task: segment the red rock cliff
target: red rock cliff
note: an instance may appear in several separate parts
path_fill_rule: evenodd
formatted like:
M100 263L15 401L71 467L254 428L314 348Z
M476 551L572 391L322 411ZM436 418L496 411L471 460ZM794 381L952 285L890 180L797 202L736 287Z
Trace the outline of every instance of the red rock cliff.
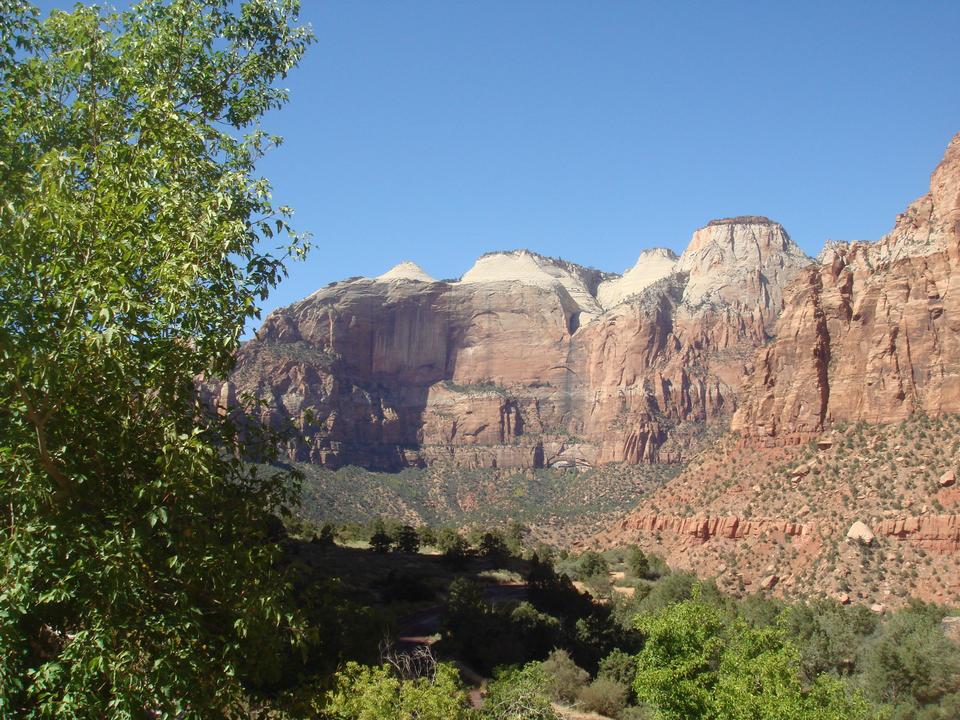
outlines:
M334 466L345 463L387 468L446 459L470 466L533 467L562 463L649 462L680 457L689 429L732 413L745 361L765 341L782 305L782 289L809 261L778 224L757 216L715 222L696 232L688 250L678 260L667 251L646 252L623 279L524 251L487 254L458 282L434 282L413 264L404 264L378 278L338 282L299 302L270 314L255 339L242 348L226 394L253 395L269 402L264 418L274 424L293 421L305 438L291 449L295 459Z
M933 414L960 411L960 172L960 134L953 139L931 179L930 191L898 217L893 231L877 243L829 244L820 256L818 265L804 270L785 293L785 308L776 326L776 341L757 352L741 395L741 405L733 420L733 428L748 436L783 438L817 432L837 421L892 422L919 410Z

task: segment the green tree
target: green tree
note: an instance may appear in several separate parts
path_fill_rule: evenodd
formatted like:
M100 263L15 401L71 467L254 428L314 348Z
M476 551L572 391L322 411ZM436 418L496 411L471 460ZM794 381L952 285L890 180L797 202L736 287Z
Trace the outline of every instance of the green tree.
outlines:
M645 553L641 549L636 546L630 546L628 549L626 562L629 571L633 577L643 579L647 578L650 574L650 564Z
M478 548L479 554L483 557L492 559L496 561L501 561L506 558L509 554L506 543L500 533L496 531L489 531L482 534L478 544Z
M750 627L739 617L726 624L720 609L701 600L699 588L695 588L692 599L672 605L654 615L639 617L638 625L648 638L637 658L637 670L634 688L638 699L655 707L659 718L691 720L710 718L717 720L863 720L877 716L881 709L871 708L859 694L848 692L841 680L828 675L818 676L809 689L802 682L800 653L779 627Z
M602 555L595 551L585 551L577 563L577 572L580 579L585 579L595 577L607 577L609 573L609 567L607 561Z
M904 717L911 717L911 711L946 700L954 713L960 708L960 646L946 637L939 623L944 613L931 605L915 602L891 617L862 645L858 664L861 671L861 681L870 696L897 706Z
M312 35L298 24L296 0L143 0L124 13L78 7L40 21L37 11L21 0L0 1L0 426L0 717L235 717L250 707L249 690L277 680L268 662L297 632L282 579L274 569L279 535L270 515L296 501L297 485L286 473L259 470L247 460L269 461L276 445L237 410L210 413L197 391L196 378L213 379L229 370L246 323L284 272L284 259L306 249L294 235L277 257L260 249L288 233L285 208L273 208L267 181L255 175L255 163L276 141L258 128L258 118L283 104L287 94L273 84L297 64Z
M656 706L663 720L693 720L710 716L717 668L723 644L723 623L719 611L697 598L671 605L656 614L638 616L637 626L646 639L644 646L637 658L637 671L633 687L638 700Z
M467 700L455 666L440 663L432 676L409 680L398 678L387 666L371 667L351 662L336 676L334 689L328 693L324 707L324 716L336 720L459 720L467 717Z
M541 665L542 669L548 680L549 692L554 699L570 704L575 701L579 692L589 681L590 677L589 673L577 665L566 650L558 649L553 651Z
M408 525L399 527L393 541L394 549L399 552L408 553L416 553L420 547L420 538L415 528Z
M375 552L382 553L387 553L390 549L393 542L387 531L384 523L381 518L377 518L372 525L372 531L369 540L369 545Z

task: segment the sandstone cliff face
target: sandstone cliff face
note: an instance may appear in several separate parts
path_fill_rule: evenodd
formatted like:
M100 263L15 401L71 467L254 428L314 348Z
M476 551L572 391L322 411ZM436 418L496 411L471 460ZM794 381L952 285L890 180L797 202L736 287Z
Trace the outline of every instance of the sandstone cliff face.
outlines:
M949 145L945 157L932 176L930 191L899 216L891 233L877 243L829 244L819 258L820 265L804 270L785 293L785 308L776 327L776 341L758 352L742 393L741 407L733 419L733 427L744 435L776 438L778 443L819 431L839 420L897 421L917 411L935 414L960 411L960 134Z
M730 416L745 361L768 337L780 307L783 287L808 261L777 224L763 218L734 219L697 231L690 249L677 259L663 250L644 254L624 279L525 251L493 253L483 257L457 282L436 282L409 262L377 278L338 282L268 316L256 339L243 346L226 393L266 399L265 419L274 424L292 421L305 437L291 451L295 459L335 466L348 463L383 469L446 460L473 467L526 467L676 460L683 454L686 438L706 422Z

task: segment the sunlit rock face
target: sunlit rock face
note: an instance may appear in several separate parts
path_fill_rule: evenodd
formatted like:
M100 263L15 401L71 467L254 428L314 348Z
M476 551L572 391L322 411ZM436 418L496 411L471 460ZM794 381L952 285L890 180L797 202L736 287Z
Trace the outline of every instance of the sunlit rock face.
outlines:
M413 262L406 262L373 279L361 278L331 284L301 301L271 313L253 340L242 347L231 382L238 396L265 399L264 419L278 426L292 422L303 434L290 451L295 459L333 466L349 463L386 469L445 460L469 466L535 467L559 464L637 463L679 459L704 422L730 416L746 361L769 337L786 285L809 261L777 223L753 216L716 221L695 233L688 249L678 258L664 248L642 252L635 266L620 276L522 250L483 255L457 282L437 282Z
M877 423L897 421L918 410L933 414L960 411L960 152L960 134L949 145L944 158L931 177L930 191L897 217L893 230L879 242L828 243L815 265L805 269L786 291L784 310L775 328L776 341L757 352L732 426L744 435L768 438L773 442L788 442L792 437L818 432L838 421L862 420Z

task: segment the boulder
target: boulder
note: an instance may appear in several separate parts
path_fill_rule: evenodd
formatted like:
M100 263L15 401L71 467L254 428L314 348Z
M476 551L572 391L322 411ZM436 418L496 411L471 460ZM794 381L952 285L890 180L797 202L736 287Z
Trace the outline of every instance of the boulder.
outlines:
M858 541L869 546L874 541L875 537L874 533L866 524L861 521L856 521L850 527L846 534L847 539Z
M772 590L779 581L779 577L774 574L770 574L763 578L760 584L760 588L767 591Z
M956 475L954 470L950 469L943 473L940 477L938 483L940 487L949 487L954 485L956 481Z

